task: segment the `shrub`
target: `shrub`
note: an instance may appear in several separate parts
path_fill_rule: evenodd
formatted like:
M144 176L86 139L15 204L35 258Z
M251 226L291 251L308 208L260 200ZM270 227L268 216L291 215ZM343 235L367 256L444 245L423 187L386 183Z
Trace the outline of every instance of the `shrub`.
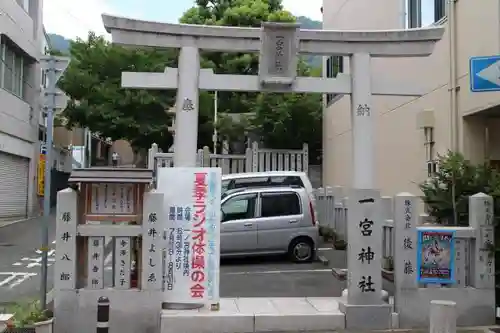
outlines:
M428 214L434 218L437 223L447 225L453 225L464 226L468 225L468 210L469 196L473 195L480 192L491 195L495 200L495 216L498 216L497 212L500 212L497 204L500 200L496 200L500 195L500 175L498 171L487 164L482 164L475 165L466 160L461 153L449 152L445 155L439 156L437 164L437 173L419 186L423 194L423 200L426 205Z

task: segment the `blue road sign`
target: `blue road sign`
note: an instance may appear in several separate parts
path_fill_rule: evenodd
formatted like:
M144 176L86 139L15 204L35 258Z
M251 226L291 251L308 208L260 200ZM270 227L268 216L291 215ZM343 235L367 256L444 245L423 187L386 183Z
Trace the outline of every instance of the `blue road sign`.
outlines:
M476 57L470 57L470 88L472 92L500 91L500 55L496 56Z

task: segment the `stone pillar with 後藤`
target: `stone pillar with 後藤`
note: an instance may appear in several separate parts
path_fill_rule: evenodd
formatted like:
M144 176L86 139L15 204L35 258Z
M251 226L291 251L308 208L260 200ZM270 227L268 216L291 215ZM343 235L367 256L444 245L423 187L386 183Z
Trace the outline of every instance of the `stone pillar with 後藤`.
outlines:
M398 314L398 319L400 327L406 327L408 308L408 304L404 300L417 298L418 289L417 274L417 225L419 217L418 210L419 201L417 197L409 193L400 193L394 199L394 230L395 234L394 241L394 270L395 298L394 300L395 310Z
M339 308L345 315L346 329L391 329L391 306L383 301L381 297L382 287L381 265L382 253L382 217L380 192L372 189L359 189L353 188L348 195L348 216L347 231L348 239L347 264L348 268L347 287L347 297L339 301Z

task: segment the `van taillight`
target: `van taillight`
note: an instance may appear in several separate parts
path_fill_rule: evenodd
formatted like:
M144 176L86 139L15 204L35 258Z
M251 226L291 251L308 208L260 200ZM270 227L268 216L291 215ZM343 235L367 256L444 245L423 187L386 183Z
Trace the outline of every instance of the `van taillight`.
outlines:
M312 225L315 226L316 224L315 214L312 202L310 200L309 205L310 213L312 221Z

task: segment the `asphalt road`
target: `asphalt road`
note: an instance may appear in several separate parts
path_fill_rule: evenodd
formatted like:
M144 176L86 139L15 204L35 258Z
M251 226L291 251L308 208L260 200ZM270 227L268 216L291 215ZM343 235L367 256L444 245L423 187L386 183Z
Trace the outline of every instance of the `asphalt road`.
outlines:
M342 291L345 286L345 282L339 281L332 276L331 268L318 262L302 264L297 264L289 262L286 258L280 257L274 257L270 258L258 258L223 260L221 267L220 293L221 297L335 297L339 297ZM335 251L332 249L320 251L322 252L329 251Z
M38 249L41 244L41 231L42 217L15 223L0 227L0 303L8 303L26 299L31 299L39 297L40 285L41 259L41 253ZM53 286L53 266L55 258L55 216L52 216L49 221L49 241L51 249L49 252L49 264L48 279L49 291Z

